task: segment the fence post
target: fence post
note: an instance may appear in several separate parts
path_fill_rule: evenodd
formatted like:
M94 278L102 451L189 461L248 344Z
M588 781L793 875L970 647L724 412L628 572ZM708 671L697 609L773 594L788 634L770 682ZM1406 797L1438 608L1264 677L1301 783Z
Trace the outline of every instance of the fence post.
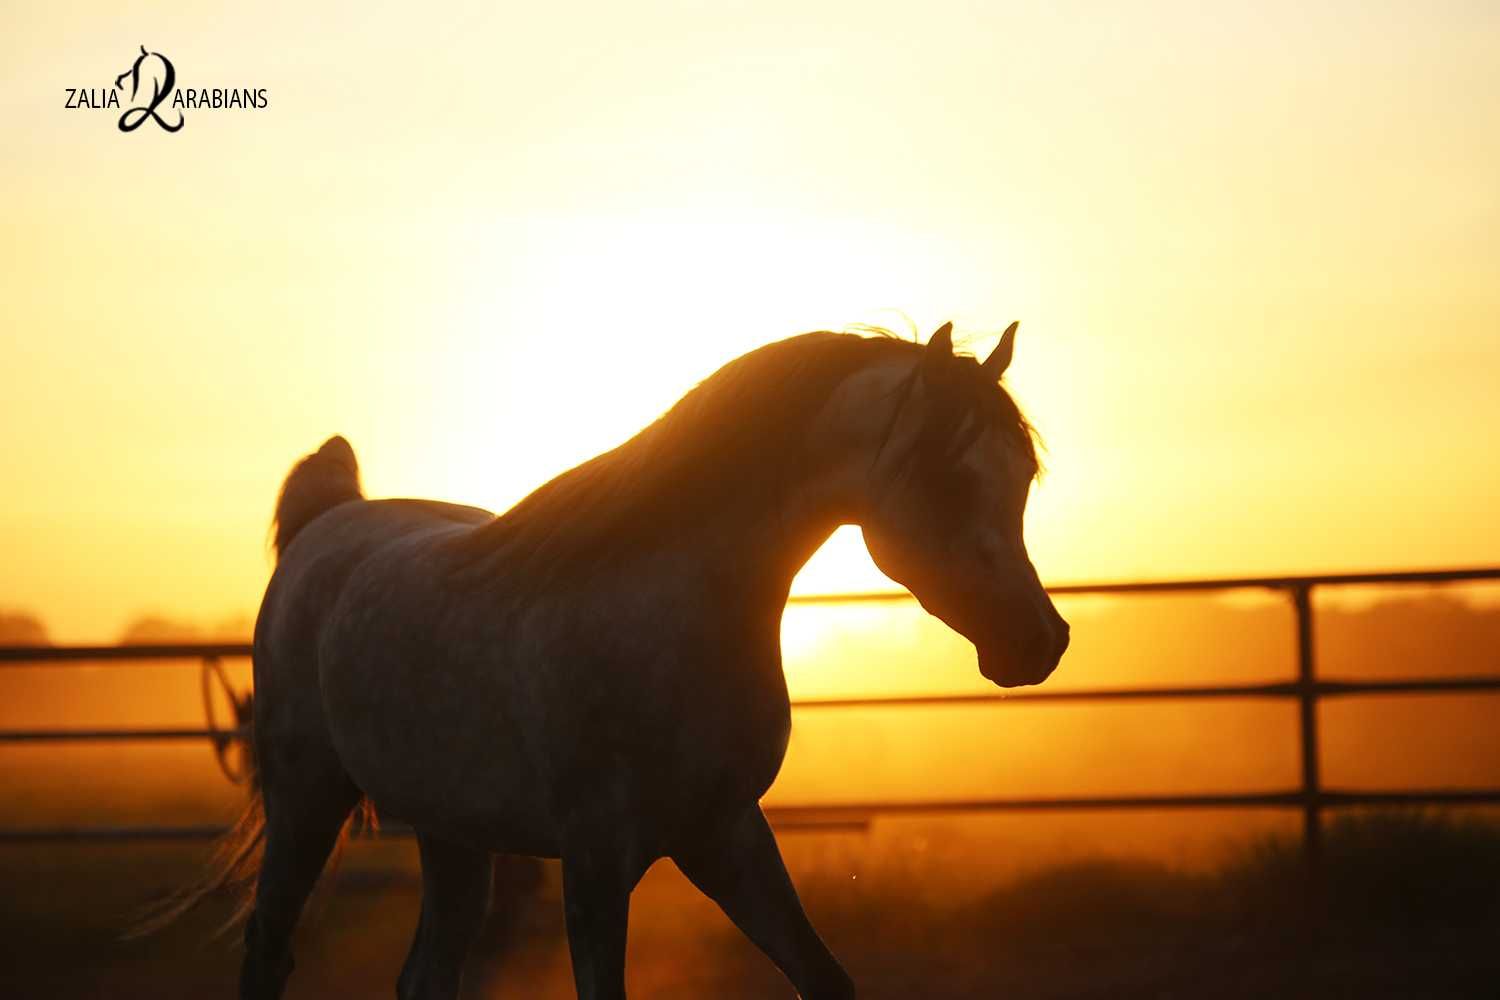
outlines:
M1318 718L1318 697L1314 652L1313 613L1311 597L1313 584L1301 583L1292 588L1293 603L1296 616L1300 747L1302 767L1303 839L1304 856L1310 878L1316 881L1320 874L1323 850Z

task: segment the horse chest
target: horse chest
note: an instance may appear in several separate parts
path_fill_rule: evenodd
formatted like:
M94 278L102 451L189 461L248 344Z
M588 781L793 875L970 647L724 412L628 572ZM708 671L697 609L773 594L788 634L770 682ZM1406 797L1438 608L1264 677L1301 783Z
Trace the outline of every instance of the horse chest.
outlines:
M684 737L677 750L677 765L697 780L686 782L699 796L720 793L737 800L757 801L773 783L783 763L790 736L791 719L786 690L778 669L772 683L729 686L715 697L705 698L697 710L685 712L682 721Z
M783 719L769 718L761 721L753 730L745 743L743 756L736 762L745 775L747 789L757 801L770 787L779 773L789 744L791 724L789 710Z

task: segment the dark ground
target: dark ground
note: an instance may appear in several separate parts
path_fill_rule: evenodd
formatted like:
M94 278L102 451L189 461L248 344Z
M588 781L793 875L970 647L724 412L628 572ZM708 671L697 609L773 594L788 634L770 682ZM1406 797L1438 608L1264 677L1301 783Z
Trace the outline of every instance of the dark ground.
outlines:
M827 853L789 846L788 855L814 920L870 998L1500 997L1500 826L1415 813L1350 819L1331 828L1322 897L1309 896L1296 846L1288 840L1260 840L1213 873L1185 873L1148 863L1089 861L1039 869L950 904L928 898L914 872L850 874ZM0 847L0 935L6 951L0 994L7 997L214 997L231 995L238 952L233 941L204 940L228 905L219 900L155 938L122 942L117 935L141 900L188 875L202 846ZM415 922L418 894L409 842L355 843L300 939L291 997L389 997ZM779 974L666 862L654 868L637 892L632 910L629 979L634 998L791 997ZM502 887L469 976L468 996L489 998L572 997L555 870L544 866L536 885Z

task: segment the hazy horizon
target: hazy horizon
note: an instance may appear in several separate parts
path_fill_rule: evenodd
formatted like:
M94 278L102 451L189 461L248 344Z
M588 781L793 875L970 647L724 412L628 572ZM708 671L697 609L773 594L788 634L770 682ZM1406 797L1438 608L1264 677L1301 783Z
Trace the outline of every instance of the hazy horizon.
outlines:
M1000 704L922 708L797 709L790 756L768 800L773 804L964 796L1116 794L1214 789L1247 791L1291 787L1299 781L1295 703L1282 698L1128 704ZM1105 602L1064 598L1060 607L1075 622L1075 646L1045 689L1256 683L1290 679L1296 671L1292 612L1283 600L1229 601L1201 595ZM787 684L794 699L994 692L975 667L972 646L912 605L803 605L790 608L784 632ZM1484 787L1500 769L1500 731L1487 724L1500 695L1470 693L1328 699L1321 705L1324 779L1330 787ZM207 747L192 745L13 746L0 759L0 772L14 793L7 808L31 822L102 821L106 801L138 821L166 800L172 812L212 820L239 794L219 778ZM1500 675L1500 605L1477 606L1446 589L1361 607L1321 606L1316 621L1319 676L1340 679ZM196 663L145 663L91 672L80 686L77 670L42 664L5 670L0 728L203 725ZM226 664L237 688L251 684L248 660ZM142 640L184 637L169 627ZM1165 846L1177 850L1186 833Z

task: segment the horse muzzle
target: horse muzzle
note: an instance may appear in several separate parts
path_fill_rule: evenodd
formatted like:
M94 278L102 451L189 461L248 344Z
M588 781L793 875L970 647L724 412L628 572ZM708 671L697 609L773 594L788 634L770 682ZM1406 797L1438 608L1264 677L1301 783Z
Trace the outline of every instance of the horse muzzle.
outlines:
M1023 635L977 647L979 670L984 677L1002 687L1008 688L1040 684L1054 672L1070 642L1070 626L1059 617L1055 623L1039 623L1039 627Z

